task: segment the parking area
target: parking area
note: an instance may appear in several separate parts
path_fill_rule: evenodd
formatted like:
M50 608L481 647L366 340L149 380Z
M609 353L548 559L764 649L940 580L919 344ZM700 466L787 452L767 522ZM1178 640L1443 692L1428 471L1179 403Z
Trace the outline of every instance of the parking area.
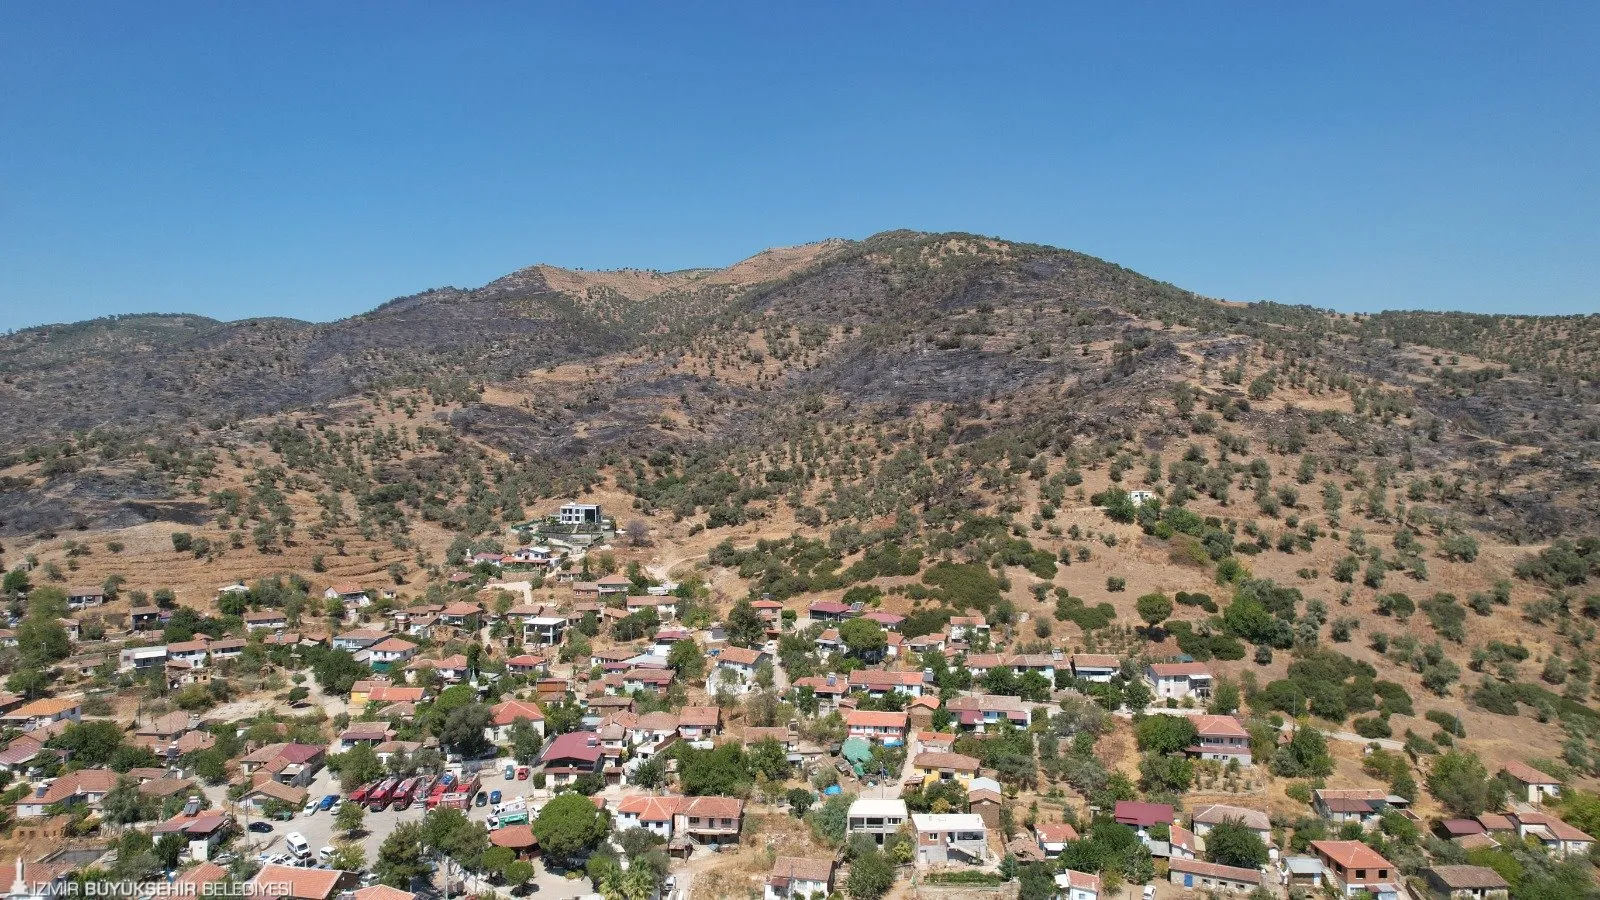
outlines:
M345 835L336 828L334 813L319 810L311 814L298 813L291 821L271 821L273 830L268 834L247 833L238 851L252 856L263 851L277 852L282 851L287 833L300 832L314 851L325 846L335 846ZM363 827L365 833L359 840L369 866L376 861L382 841L395 827L404 822L421 820L426 813L426 805L418 803L402 811L388 809L381 812L367 811ZM484 770L480 774L483 795L500 790L503 802L532 793L531 780L506 779L500 769ZM324 769L307 790L311 797L320 798L328 794L342 795L336 776ZM482 806L473 806L466 812L471 820L486 823L491 807L487 802ZM551 883L552 892L543 896L566 897L555 883ZM579 890L569 896L575 896L590 892Z

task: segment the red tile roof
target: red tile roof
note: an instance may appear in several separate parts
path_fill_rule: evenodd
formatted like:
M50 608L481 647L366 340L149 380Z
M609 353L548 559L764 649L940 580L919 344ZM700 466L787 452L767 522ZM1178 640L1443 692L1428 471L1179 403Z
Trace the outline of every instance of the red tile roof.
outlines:
M1168 804L1127 801L1117 801L1114 810L1114 818L1117 823L1144 826L1148 826L1160 823L1170 824L1174 822L1174 811L1172 806Z
M908 721L908 715L904 712L852 710L845 717L845 724L849 727L897 727L903 729L907 727Z
M332 895L344 873L336 870L303 868L270 864L263 867L249 883L256 896L275 896L293 898L297 900L324 900Z
M1392 871L1395 866L1363 842L1351 840L1320 840L1311 842L1310 846L1316 852L1346 869L1388 869Z

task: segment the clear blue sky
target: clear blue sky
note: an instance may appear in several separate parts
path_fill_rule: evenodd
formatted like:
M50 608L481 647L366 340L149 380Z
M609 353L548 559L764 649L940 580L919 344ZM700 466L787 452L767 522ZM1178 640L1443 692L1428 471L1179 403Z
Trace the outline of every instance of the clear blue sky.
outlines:
M476 286L523 265L677 268L726 264L767 247L906 228L971 231L1080 249L1209 295L1365 310L1410 307L1529 312L1600 311L1600 4L1117 4L1111 13L1078 4L588 4L238 3L70 4L8 3L0 36L0 329L136 311L192 311L225 318L275 314L331 320L434 285Z

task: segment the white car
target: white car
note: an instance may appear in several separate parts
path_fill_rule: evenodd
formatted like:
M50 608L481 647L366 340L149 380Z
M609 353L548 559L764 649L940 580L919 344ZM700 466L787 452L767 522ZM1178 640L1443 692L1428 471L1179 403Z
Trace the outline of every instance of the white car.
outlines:
M306 817L312 816L318 811L320 798L309 800L303 808L302 815Z

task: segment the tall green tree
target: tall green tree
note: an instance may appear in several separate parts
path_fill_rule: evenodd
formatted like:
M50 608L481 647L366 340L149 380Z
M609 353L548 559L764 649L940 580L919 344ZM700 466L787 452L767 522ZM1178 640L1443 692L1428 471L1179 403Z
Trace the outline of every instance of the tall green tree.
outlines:
M1214 826L1206 836L1206 846L1214 862L1230 866L1255 869L1266 864L1269 855L1267 846L1258 833L1237 820L1226 820Z
M541 811L533 823L532 829L542 851L548 858L570 865L590 850L605 836L607 824L604 814L586 797L575 793L563 793L550 800Z
M423 844L423 827L421 822L411 821L398 824L382 842L373 870L383 884L404 890L409 890L413 881L427 877L430 871Z
M765 642L765 625L748 599L741 599L731 609L727 619L726 628L728 641L734 645L748 648L757 646Z

